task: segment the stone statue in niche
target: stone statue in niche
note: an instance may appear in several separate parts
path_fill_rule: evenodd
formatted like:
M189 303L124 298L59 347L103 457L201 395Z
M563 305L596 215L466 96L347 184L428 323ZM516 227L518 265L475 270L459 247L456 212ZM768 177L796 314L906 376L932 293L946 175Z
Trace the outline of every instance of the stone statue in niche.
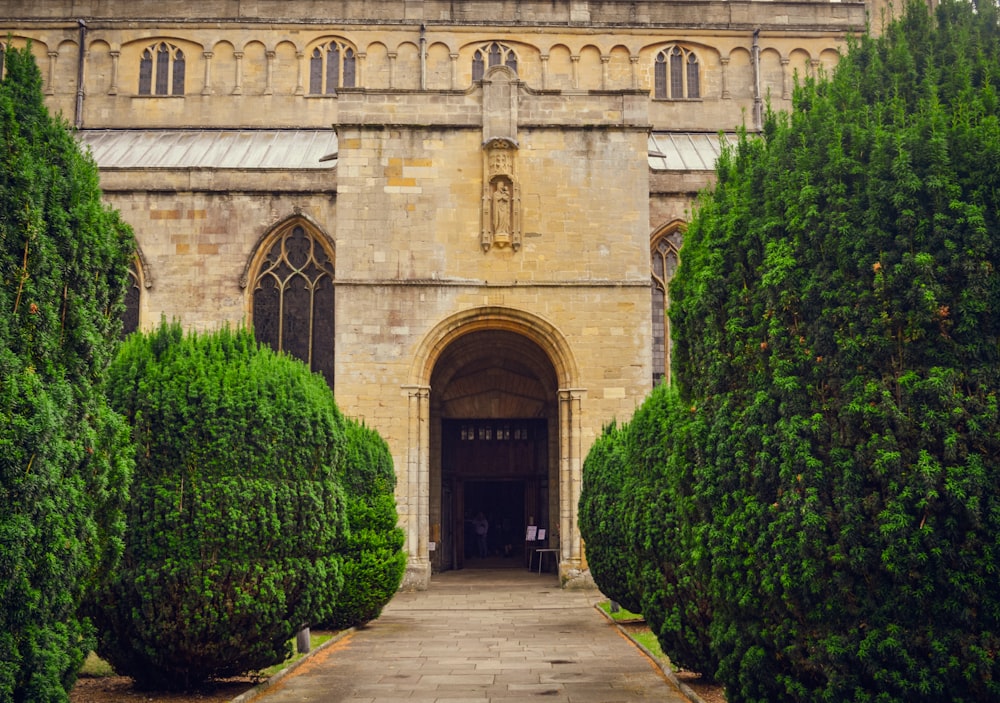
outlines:
M516 144L506 139L496 139L487 144L484 157L483 204L481 242L484 253L494 247L501 249L509 247L515 251L519 250L521 242L520 221L520 192L519 185L514 173Z
M496 178L492 198L493 244L501 249L510 244L511 232L511 191L506 178Z

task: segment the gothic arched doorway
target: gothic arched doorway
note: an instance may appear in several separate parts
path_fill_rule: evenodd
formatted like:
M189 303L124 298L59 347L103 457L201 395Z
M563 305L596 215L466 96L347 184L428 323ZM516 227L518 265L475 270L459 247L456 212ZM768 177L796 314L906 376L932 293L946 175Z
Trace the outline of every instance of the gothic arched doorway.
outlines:
M436 571L477 566L520 566L527 562L525 535L528 524L545 530L547 539L552 533L552 519L559 516L558 489L558 383L552 363L537 343L513 331L492 329L473 332L456 339L440 355L431 378L430 422L431 480L430 521L436 528L435 550L430 554L432 567ZM485 556L479 553L474 520L480 513L489 521Z
M576 385L579 374L571 349L562 333L545 319L522 310L501 306L486 306L464 310L441 320L431 329L415 351L408 384L402 388L408 398L406 460L397 470L401 520L407 532L408 566L403 588L427 588L432 571L464 567L464 535L465 501L508 514L508 532L516 528L519 553L524 555L524 530L530 518L547 532L547 545L557 551L560 580L567 585L586 575L576 515L581 481L581 403L586 391ZM502 433L504 447L495 442L498 426ZM468 449L460 449L463 424Z

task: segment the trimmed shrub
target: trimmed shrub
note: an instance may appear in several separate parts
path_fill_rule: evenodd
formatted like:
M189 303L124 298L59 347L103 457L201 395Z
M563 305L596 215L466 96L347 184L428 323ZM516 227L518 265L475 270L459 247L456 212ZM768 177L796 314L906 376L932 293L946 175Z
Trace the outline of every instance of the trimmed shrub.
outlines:
M1000 700L1000 583L995 576L1000 544L1000 315L1000 119L1000 32L994 5L942 1L934 23L919 1L879 39L864 37L853 44L829 83L808 83L796 91L792 116L769 115L762 139L746 139L720 159L718 185L687 230L680 270L671 288L675 376L685 403L695 408L700 427L691 475L712 558L705 579L712 604L711 632L729 702Z
M406 568L407 556L403 549L405 534L399 526L395 498L395 474L388 446L377 432L352 420L347 420L345 427L345 444L337 469L337 475L345 491L348 531L343 549L344 560L343 564L344 584L332 613L319 626L340 629L362 625L376 618L399 588Z
M641 612L641 594L635 577L637 573L634 511L635 505L630 497L634 489L633 468L624 457L626 429L612 422L593 443L583 463L581 493L579 502L578 521L581 535L586 544L587 563L595 583L604 595L616 601L632 612Z
M693 477L689 471L697 456L695 439L700 430L688 407L682 405L675 389L661 385L655 389L633 415L626 433L626 457L635 478L630 502L635 513L635 569L641 595L641 611L663 650L674 664L701 673L708 681L714 677L718 664L710 639L711 608L708 585L703 576L708 556L700 531L692 491Z
M122 563L89 606L99 630L99 652L120 673L133 677L139 686L166 689L190 688L210 678L241 674L281 662L290 652L289 641L302 626L318 623L330 615L340 588L345 515L344 497L334 473L343 441L343 422L327 384L298 361L258 345L248 330L184 335L178 324L163 324L150 335L131 334L110 370L110 398L132 424L137 445L136 470L127 514L128 530Z
M0 87L0 421L0 702L65 701L92 640L89 627L76 613L83 594L98 574L110 568L120 554L124 503L131 472L132 451L125 422L107 407L102 385L119 338L129 260L135 249L131 232L116 214L102 205L95 163L81 152L66 124L50 117L43 103L41 76L29 50L7 47Z

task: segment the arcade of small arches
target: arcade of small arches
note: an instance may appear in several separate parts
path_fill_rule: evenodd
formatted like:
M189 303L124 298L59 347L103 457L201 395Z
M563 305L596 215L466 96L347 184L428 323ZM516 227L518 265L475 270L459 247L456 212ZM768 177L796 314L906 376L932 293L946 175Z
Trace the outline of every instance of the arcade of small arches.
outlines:
M392 47L379 40L362 46L345 36L322 35L303 42L286 38L264 42L252 38L240 43L176 36L136 39L117 46L97 37L87 45L86 91L156 97L198 94L333 96L343 88L460 90L481 79L486 69L501 64L510 67L526 83L542 89L640 89L650 91L653 100L743 99L753 95L753 48L744 37L715 37L709 45L700 37L670 39L636 46L557 43L544 47L505 38L454 45L445 41L428 41L422 59L419 44L406 40ZM836 45L819 50L768 43L765 37L759 48L760 91L788 100L796 73L813 76L821 67L832 68L840 56ZM47 93L76 90L76 41L66 39L50 48L42 36L18 37L13 41L20 45L29 39L43 69Z

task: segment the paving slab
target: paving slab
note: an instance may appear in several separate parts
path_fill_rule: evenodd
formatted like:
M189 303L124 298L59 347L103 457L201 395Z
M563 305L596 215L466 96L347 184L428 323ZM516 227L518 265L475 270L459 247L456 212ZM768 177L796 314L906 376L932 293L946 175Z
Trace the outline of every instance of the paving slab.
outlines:
M689 703L688 699L653 662L592 607L603 598L598 591L562 590L555 576L518 569L464 570L435 574L427 591L398 593L387 606L380 618L310 657L290 675L258 696L259 703L512 703L543 700L565 703Z

